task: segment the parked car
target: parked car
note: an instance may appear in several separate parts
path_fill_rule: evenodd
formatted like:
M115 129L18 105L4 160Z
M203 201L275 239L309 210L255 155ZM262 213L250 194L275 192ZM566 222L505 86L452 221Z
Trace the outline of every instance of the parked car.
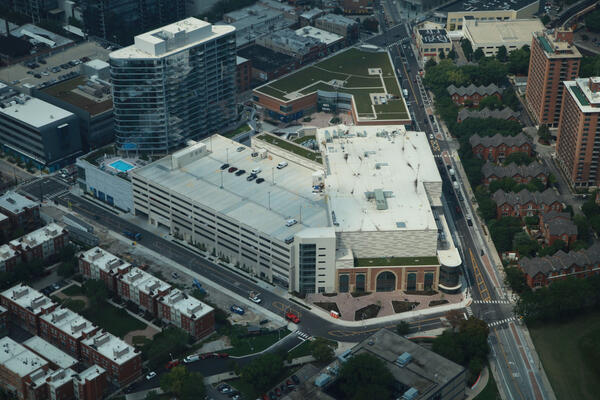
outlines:
M178 279L179 279L179 276L177 272L172 272L171 276L173 277L171 278Z
M238 170L237 169L236 167L230 167L228 170L229 173L232 173Z
M265 181L264 180L263 178L258 178L256 181L257 184L259 184Z
M251 181L257 178L257 175L253 174L251 174L247 177L247 181Z
M183 361L187 364L188 363L192 363L196 361L200 360L200 355L196 354L192 354L194 355L189 355L185 357Z
M297 222L297 220L295 219L291 219L287 221L286 224L287 227L290 227L296 224Z
M282 162L278 163L277 168L278 169L282 169L286 167L287 165L288 167L288 163L284 161L285 162Z
M300 321L299 317L295 314L291 312L286 312L285 317L287 319L294 323L298 324Z
M242 169L235 172L236 177L237 176L240 176L244 174L245 174L246 171Z
M245 311L242 307L236 305L232 305L230 308L230 310L234 313L241 315L244 315Z
M146 376L146 380L150 380L156 377L157 375L157 373L153 371L149 372Z
M257 175L263 170L259 167L252 169L251 173L255 175Z
M245 147L241 146L236 149L237 152L241 152L241 151L245 150Z
M168 370L172 369L174 367L179 365L180 364L180 360L176 359L168 362L165 367Z
M220 169L223 170L227 169L227 167L228 169L230 165L228 163L224 163L226 164L221 165Z

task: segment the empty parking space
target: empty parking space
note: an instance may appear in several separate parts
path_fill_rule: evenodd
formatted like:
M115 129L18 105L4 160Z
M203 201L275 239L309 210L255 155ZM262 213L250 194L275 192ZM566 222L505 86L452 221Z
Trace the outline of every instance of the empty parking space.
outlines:
M44 199L52 199L64 193L69 189L68 185L53 177L44 177L24 185L20 189L21 192L30 197L37 200Z

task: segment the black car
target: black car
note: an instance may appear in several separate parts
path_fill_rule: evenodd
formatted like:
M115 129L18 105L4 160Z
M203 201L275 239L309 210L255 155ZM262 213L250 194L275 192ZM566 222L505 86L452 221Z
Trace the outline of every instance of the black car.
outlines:
M263 178L258 178L256 181L257 184L259 184L265 181L264 180Z
M244 174L245 174L246 171L242 169L240 170L239 170L236 172L235 173L236 176L240 176Z
M295 375L292 375L291 378L293 382L294 382L297 386L300 382L299 378Z
M40 59L37 61L41 64L47 64L46 60L42 59Z
M39 79L40 77L41 79L41 75L39 74L34 74L34 77Z
M253 174L251 174L247 177L247 181L251 181L257 178L257 175Z
M220 168L221 170L225 170L225 169L229 168L230 165L227 163L223 164Z

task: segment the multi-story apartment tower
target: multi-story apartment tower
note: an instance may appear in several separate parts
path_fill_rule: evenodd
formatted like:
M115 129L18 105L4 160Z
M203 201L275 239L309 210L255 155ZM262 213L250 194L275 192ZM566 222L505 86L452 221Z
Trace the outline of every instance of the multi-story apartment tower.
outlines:
M591 78L581 78L571 81L563 82L566 88L560 118L556 151L559 162L570 183L576 187L583 187L598 186L600 182L600 175L598 169L600 154L600 76Z
M117 146L121 149L138 149L145 152L164 153L183 144L188 140L200 138L226 127L235 119L236 69L235 28L227 25L213 25L194 18L183 20L137 36L134 45L120 49L110 54L110 59L115 121L115 133Z
M554 127L558 126L563 95L563 81L572 80L578 76L581 54L573 44L573 31L557 29L533 33L526 97L529 108L537 123Z

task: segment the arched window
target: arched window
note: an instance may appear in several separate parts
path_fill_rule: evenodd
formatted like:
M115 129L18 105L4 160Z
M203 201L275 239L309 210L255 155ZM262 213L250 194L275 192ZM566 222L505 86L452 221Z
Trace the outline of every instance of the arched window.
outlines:
M380 273L377 277L376 282L376 292L389 292L395 290L396 282L396 278L395 274L389 271L385 271Z
M339 292L341 293L345 293L349 291L349 276L347 275L340 275L339 278Z

